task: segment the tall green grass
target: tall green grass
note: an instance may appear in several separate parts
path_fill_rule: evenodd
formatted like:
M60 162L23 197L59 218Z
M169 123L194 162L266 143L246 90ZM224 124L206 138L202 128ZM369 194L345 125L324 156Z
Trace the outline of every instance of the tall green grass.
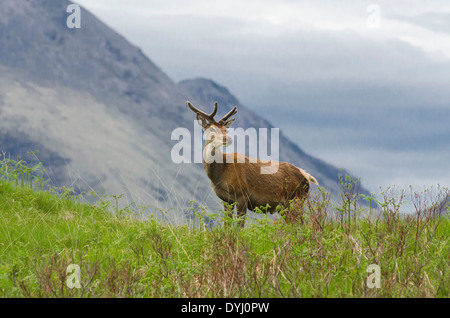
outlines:
M341 179L343 192L340 203L330 204L330 195L323 190L311 196L296 219L286 223L285 217L289 211L280 211L281 217L273 221L263 215L254 219L242 230L237 225L237 220L225 220L230 226L212 225L208 220L222 220L220 211L209 212L202 208L192 208L194 219L188 224L175 226L127 209L119 210L116 196L108 200L97 195L95 204L89 204L80 196L74 196L71 189L58 189L45 185L43 166L4 158L0 163L0 296L5 297L448 297L450 292L450 225L447 207L438 203L449 194L448 189L427 190L421 193L410 193L416 211L405 216L399 212L406 195L395 196L388 190L376 196L361 198L358 192L358 183L348 177ZM378 265L380 270L380 288L371 288L371 273L367 268L372 264ZM80 286L72 288L70 282L76 282L69 264L79 265ZM361 200L377 201L381 210L372 210L360 204Z

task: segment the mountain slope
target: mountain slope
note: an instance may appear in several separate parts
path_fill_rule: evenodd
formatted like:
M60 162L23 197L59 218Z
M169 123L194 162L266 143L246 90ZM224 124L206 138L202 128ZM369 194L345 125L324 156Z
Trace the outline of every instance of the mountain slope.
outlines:
M176 142L170 139L174 128L185 127L192 131L194 115L184 104L187 99L208 109L216 99L220 105L219 116L236 104L239 108L236 127L272 127L267 121L239 104L238 100L223 87L207 80L186 81L176 84L137 48L85 10L81 11L82 23L81 29L69 29L66 25L68 1L36 0L1 0L0 27L0 150L13 157L20 154L24 159L28 151L39 150L38 157L43 162L54 185L72 185L78 192L103 189L110 194L125 194L124 205L132 203L151 206L151 211L170 210L170 217L178 218L193 199L202 205L217 206L220 202L213 192L201 164L175 164L171 157L171 151ZM291 162L311 172L327 190L337 194L339 190L337 174L346 172L308 155L281 134L280 138L281 160Z
M193 165L178 166L171 161L170 152L172 145L169 134L173 128L191 123L191 115L186 112L183 119L184 98L176 85L137 48L99 21L87 11L82 10L82 29L67 29L66 22L68 1L18 1L2 0L2 9L0 16L0 76L2 83L0 87L0 116L3 123L0 127L0 149L13 157L20 155L25 158L28 151L39 149L38 158L42 160L55 185L72 185L79 191L104 189L111 194L127 193L128 202L150 204L163 209L178 208L190 199L203 199L209 188L209 184L201 169Z

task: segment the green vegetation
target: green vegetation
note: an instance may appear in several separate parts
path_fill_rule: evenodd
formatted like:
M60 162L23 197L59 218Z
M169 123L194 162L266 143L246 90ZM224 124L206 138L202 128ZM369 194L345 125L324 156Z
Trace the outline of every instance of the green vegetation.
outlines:
M448 194L448 189L439 189L436 194L431 191L411 195L417 213L402 217L399 211L404 196L392 196L388 190L380 194L381 214L359 205L358 183L347 177L341 180L343 190L342 203L332 205L328 194L323 191L312 196L294 222L285 222L282 210L280 219L272 221L263 215L248 222L247 227L240 229L236 226L236 220L228 220L229 226L211 226L203 217L208 212L201 208L192 208L195 221L182 226L166 224L152 217L146 218L127 209L119 210L115 200L108 201L97 197L94 204L83 203L82 197L73 195L71 189L57 189L44 185L42 167L37 165L29 167L22 161L4 159L0 163L0 296L5 297L448 297L450 292L450 224L447 207L438 203ZM370 288L372 273L367 271L370 264L380 265L380 288ZM77 281L73 269L67 270L70 264L79 265L80 287L68 288ZM209 215L209 220L220 217L218 213ZM369 201L376 200L374 196L364 198Z

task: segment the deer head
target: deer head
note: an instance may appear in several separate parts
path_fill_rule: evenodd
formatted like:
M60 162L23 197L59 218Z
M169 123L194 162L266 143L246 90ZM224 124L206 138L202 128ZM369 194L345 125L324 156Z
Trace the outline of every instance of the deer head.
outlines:
M210 145L214 147L230 146L232 143L232 139L228 137L226 131L231 125L235 120L235 118L229 120L229 118L237 113L236 106L225 115L217 122L214 118L217 112L218 107L218 103L215 101L213 113L209 114L201 111L195 107L187 100L186 104L196 115L197 120L199 124L205 132L205 146Z

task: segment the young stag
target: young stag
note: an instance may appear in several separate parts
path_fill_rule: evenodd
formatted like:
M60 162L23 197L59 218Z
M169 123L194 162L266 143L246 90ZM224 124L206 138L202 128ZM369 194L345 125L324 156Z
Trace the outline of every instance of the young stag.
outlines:
M302 202L306 199L310 188L310 182L318 184L315 178L303 170L289 163L283 162L275 162L250 158L242 154L234 153L222 153L222 147L231 145L232 141L227 134L227 130L236 119L228 119L237 113L236 106L217 122L214 118L217 112L217 102L215 103L213 112L209 114L202 112L187 101L186 105L196 114L197 120L205 132L205 145L203 153L203 166L217 196L226 203L225 208L226 213L231 216L234 212L229 208L229 204L237 203L237 213L240 218L239 225L243 227L245 221L242 217L246 214L247 209L252 210L259 207L268 207L267 211L271 213L275 212L277 206L289 207L291 200ZM265 173L260 172L266 169Z

